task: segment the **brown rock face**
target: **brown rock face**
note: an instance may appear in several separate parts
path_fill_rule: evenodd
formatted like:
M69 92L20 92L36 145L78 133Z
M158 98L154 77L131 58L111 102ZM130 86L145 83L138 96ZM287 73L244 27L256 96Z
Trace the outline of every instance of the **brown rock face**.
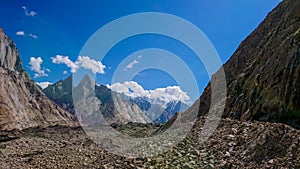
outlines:
M60 125L74 126L77 124L73 119L72 115L58 107L58 106L48 99L46 95L40 90L30 78L26 71L23 70L19 53L14 43L0 30L0 100L0 130L22 129L30 127L40 126L42 127L59 124Z
M228 90L226 106L223 116L244 120L256 120L286 123L300 129L300 36L300 0L283 0L273 11L269 13L267 17L240 45L234 54L224 66ZM200 99L200 106L199 115L206 114L209 110L211 94L211 89L209 83Z
M0 48L0 66L7 69L20 72L23 70L21 60L19 56L19 53L15 45L12 41L12 40L5 36L5 35L2 29L0 27L0 41L1 39Z

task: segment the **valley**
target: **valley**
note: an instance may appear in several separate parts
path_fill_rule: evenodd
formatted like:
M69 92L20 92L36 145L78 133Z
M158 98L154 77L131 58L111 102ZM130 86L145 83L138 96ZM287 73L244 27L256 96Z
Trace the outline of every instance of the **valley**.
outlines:
M185 102L190 97L177 86L171 86L150 90L136 90L146 96L134 95L136 91L118 84L120 93L110 85L99 84L89 75L84 75L77 85L72 84L74 76L70 75L66 78L42 87L34 79L43 75L45 79L51 71L41 66L42 61L41 57L30 59L30 70L35 71L33 80L22 64L22 59L15 43L0 28L0 169L37 168L97 168L110 169L114 168L153 169L183 169L218 168L222 169L247 168L280 168L295 169L300 168L300 0L282 0L238 47L231 57L211 78L200 97L191 106ZM48 59L54 64L66 64L73 74L81 67L103 75L105 66L102 62L93 60L86 56L79 56L77 61L72 61L66 56L57 55ZM124 72L128 72L135 65L141 62L142 56L138 57L127 65ZM18 36L37 38L37 36L18 31ZM26 16L32 17L37 14L29 11L23 6ZM226 80L226 91L222 90L224 88L222 80ZM31 62L34 60L40 63L34 67ZM226 79L220 78L225 71ZM130 85L134 84L126 81Z

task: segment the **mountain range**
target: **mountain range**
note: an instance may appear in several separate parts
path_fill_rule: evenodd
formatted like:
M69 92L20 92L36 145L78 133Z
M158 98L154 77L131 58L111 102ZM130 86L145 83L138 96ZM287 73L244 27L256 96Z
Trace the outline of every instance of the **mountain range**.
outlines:
M81 81L89 81L88 83L94 84L95 91L95 95L101 103L100 107L100 111L108 123L116 123L118 122L125 123L130 121L146 123L159 123L159 124L167 122L170 119L177 113L185 111L189 106L179 101L174 100L169 102L165 105L151 103L147 98L139 97L133 98L120 93L115 92L103 85L97 85L91 77L87 76ZM65 79L48 86L43 91L48 97L61 107L66 110L75 115L76 114L73 103L72 92L73 85L72 80L72 76L70 76ZM138 117L140 118L139 114L146 115L146 117L141 117L145 120L132 119L132 117ZM80 85L77 85L73 91L79 91Z

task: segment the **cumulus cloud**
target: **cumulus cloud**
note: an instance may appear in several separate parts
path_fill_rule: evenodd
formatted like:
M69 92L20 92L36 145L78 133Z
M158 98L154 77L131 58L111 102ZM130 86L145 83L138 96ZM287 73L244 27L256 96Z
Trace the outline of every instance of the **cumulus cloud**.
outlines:
M41 57L36 57L38 58L32 57L30 58L29 67L30 69L35 72L34 77L35 78L39 77L48 76L48 74L46 74L46 71L50 72L50 69L44 68L41 67L41 65L43 61Z
M146 98L153 103L158 104L164 105L169 102L172 101L181 101L185 103L187 103L190 99L186 92L182 91L180 87L178 86L169 86L165 88L159 88L152 90L146 90L140 85L136 82L132 81L127 81L123 83L115 83L111 85L107 85L108 88L119 93L122 93L130 97L136 98L137 97L142 97Z
M38 85L43 89L47 88L48 86L54 84L50 82L36 82L37 86Z
M98 73L102 74L106 73L104 71L104 69L107 67L100 62L101 61L96 61L91 59L87 56L79 56L78 59L77 63L79 66L92 71L94 73Z
M50 58L52 59L52 63L57 64L65 64L69 69L70 67L70 71L73 73L75 73L79 67L78 64L77 64L70 60L68 56L55 55L57 56Z
M74 62L70 60L68 56L55 55L57 56L50 58L52 59L52 63L57 64L64 64L68 67L69 67L71 72L74 73L81 67L85 69L90 70L94 73L98 73L103 74L105 73L104 69L107 67L100 62L101 61L96 61L92 59L91 59L87 56L79 56L77 60L77 61Z
M26 6L22 6L23 9L26 16L32 16L32 17L38 14L34 11L29 11Z
M25 36L25 32L23 31L19 31L15 33L17 34L15 35L24 36Z
M134 98L137 97L149 97L149 91L142 89L144 88L137 83L138 82L131 81L127 81L123 83L115 83L111 85L107 85L107 87L114 91L119 92L117 93L122 93L126 95Z

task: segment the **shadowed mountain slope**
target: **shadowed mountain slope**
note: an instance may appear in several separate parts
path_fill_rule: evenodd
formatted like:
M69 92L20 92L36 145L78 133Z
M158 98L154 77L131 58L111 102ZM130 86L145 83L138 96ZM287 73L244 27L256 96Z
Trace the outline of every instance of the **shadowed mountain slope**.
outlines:
M224 66L228 90L225 110L223 116L241 120L255 120L285 123L300 129L300 36L300 0L285 0L278 5L266 18L240 45L232 56ZM211 100L211 84L208 85L200 98L200 104L199 115L203 115L207 113L209 109Z

